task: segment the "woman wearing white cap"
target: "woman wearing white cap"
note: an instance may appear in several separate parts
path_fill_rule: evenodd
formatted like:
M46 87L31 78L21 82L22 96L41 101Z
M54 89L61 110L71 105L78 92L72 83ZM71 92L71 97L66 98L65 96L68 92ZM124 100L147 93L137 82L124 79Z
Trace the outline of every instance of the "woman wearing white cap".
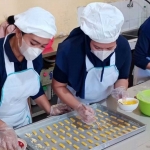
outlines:
M40 83L40 78L39 74L42 68L42 56L41 54L43 50L56 33L55 19L52 14L45 10L39 7L35 7L30 9L25 12L15 16L10 16L7 20L8 24L14 24L16 27L16 34L11 34L4 38L0 40L0 96L1 94L0 103L0 149L9 150L13 150L18 149L17 138L13 129L13 128L17 128L31 123L31 117L27 100L31 96L39 106L44 109L47 114L52 115L57 115L67 111L68 108L65 104L50 106L49 102L46 97Z
M80 27L73 30L70 34L68 38L59 45L57 55L56 64L54 69L53 78L53 86L55 93L59 96L60 100L78 112L83 122L87 123L91 123L95 121L94 117L95 113L89 106L84 105L98 102L106 98L111 94L117 99L128 96L126 90L128 86L128 77L130 68L131 58L131 50L129 45L126 39L120 35L121 28L124 22L124 18L121 12L115 7L111 5L104 3L97 2L89 4L85 7L82 14L80 19L81 25Z

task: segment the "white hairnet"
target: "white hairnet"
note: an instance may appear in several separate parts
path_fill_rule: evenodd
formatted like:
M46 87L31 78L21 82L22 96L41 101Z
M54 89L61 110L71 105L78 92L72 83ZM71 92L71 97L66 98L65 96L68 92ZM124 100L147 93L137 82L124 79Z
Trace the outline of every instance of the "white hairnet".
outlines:
M83 32L87 35L94 41L100 43L110 43L116 41L120 33L121 29L122 26L124 22L124 18L123 15L120 10L113 6L109 4L105 3L98 2L94 2L87 5L84 9L81 15L80 22L81 20L81 25L80 27Z
M22 31L25 33L31 33L40 37L44 38L48 38L52 39L56 33L57 29L56 30L55 20L54 16L49 12L39 7L33 7L22 13L14 16L15 22L14 24Z

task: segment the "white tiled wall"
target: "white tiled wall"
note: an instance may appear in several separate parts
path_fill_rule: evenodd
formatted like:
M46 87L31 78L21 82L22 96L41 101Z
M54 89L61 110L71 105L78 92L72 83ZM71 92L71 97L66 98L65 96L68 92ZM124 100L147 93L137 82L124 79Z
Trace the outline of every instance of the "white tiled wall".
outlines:
M150 13L150 4L149 4L143 0L133 0L133 7L129 8L128 9L127 5L129 2L129 0L124 0L116 2L110 3L115 6L122 11L123 14L125 18L125 20L124 24L122 28L122 31L125 31L135 29L139 27L146 19L147 18L149 17ZM79 23L79 18L82 11L84 7L79 7L78 10L78 21ZM144 10L144 6L146 6L146 7ZM80 26L80 23L79 24Z

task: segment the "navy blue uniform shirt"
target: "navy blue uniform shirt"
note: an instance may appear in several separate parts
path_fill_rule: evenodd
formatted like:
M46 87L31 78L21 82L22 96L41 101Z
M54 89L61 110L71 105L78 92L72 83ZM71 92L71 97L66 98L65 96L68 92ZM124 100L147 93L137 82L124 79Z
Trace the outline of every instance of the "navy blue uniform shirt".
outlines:
M10 46L9 39L13 36L15 35L13 34L12 34L8 36L5 44L5 49L6 55L7 55L10 62L14 62L15 72L20 71L27 69L27 60L24 58L22 62L19 62L13 53L11 48ZM5 81L7 77L6 72L4 58L3 50L3 46L4 38L0 39L0 98L1 96L1 91ZM33 65L35 70L39 75L41 71L43 66L42 55L38 56L34 61L33 59ZM33 99L35 99L44 94L44 92L42 86L41 86L39 91L36 95L31 97ZM17 95L17 90L16 93ZM10 94L9 92L8 94Z
M150 57L150 16L141 26L138 33L138 39L135 47L135 51L133 56L134 64L138 67L142 69L146 69L146 68L148 64L149 62L150 64L150 60L146 59L146 57Z
M91 39L80 30L80 28L77 28L72 31L67 39L60 44L59 44L57 53L56 62L53 74L53 78L57 81L61 83L66 83L70 86L77 92L76 95L82 98L84 98L84 88L86 75L87 75L85 63L85 56L87 55L89 59L95 67L102 67L109 66L110 64L110 58L112 54L103 62L99 59L92 53L91 54L90 43ZM130 68L131 62L131 50L128 42L123 36L119 36L119 37L116 42L117 46L115 50L116 56L116 66L119 72L119 76L118 79L128 79L129 75Z

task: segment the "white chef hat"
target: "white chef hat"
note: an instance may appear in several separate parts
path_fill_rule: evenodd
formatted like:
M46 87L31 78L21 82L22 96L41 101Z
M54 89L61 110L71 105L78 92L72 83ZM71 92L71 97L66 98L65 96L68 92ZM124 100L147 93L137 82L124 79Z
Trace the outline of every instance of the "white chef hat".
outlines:
M56 30L55 20L54 16L49 12L39 7L33 7L22 13L14 16L15 23L14 23L19 29L25 33L31 33L40 37L44 38L48 38L52 39L56 33L57 29Z
M81 25L80 27L83 32L87 35L94 41L100 43L110 43L116 41L120 33L121 29L121 28L124 22L124 17L120 10L113 6L109 4L105 3L97 2L93 2L95 3L91 3L86 6L83 11L80 18Z

